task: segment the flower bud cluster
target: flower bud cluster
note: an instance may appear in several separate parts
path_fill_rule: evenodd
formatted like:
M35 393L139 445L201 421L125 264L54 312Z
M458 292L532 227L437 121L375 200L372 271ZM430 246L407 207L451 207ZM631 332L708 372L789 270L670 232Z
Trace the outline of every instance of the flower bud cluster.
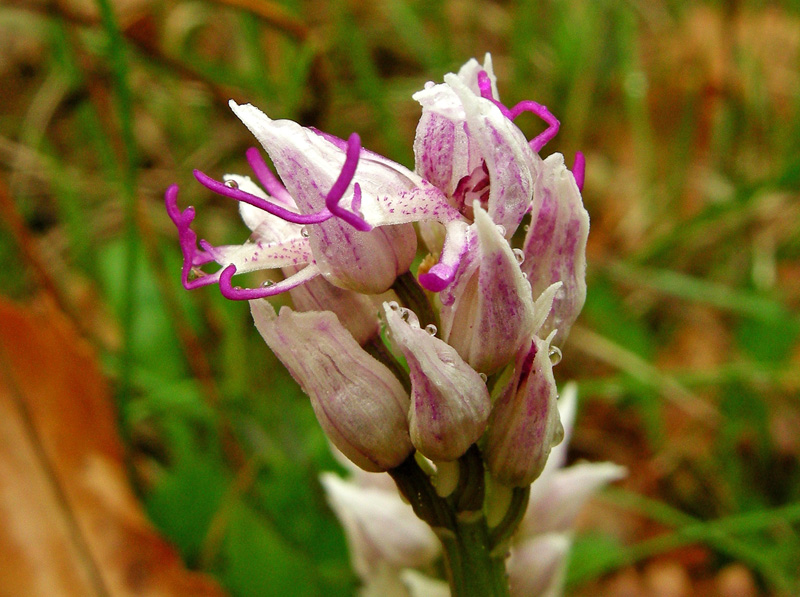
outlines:
M345 529L355 570L364 582L363 595L396 595L400 597L430 597L434 595L449 596L447 584L423 574L418 570L429 570L440 555L436 538L425 525L415 518L410 506L400 499L389 475L365 473L344 459L340 459L350 475L347 480L331 473L324 473L321 480L332 508ZM576 520L585 503L604 486L625 476L626 468L610 463L579 463L565 468L568 445L577 405L577 393L574 383L565 388L558 405L565 432L564 441L554 448L541 475L533 485L526 511L509 548L508 572L512 597L556 597L562 593L567 559Z

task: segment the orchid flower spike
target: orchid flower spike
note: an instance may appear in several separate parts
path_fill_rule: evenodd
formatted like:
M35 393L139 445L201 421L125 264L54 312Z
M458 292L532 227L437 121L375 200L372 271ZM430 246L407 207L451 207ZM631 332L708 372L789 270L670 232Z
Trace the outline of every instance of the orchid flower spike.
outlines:
M325 434L353 472L348 482L330 474L321 478L331 506L344 525L364 595L428 596L449 594L433 563L443 555L446 563L482 560L484 576L496 586L506 584L505 568L483 560L501 559L511 548L509 575L513 595L555 595L560 591L572 524L583 503L600 487L624 474L616 465L578 465L562 471L574 410L574 393L567 389L560 401L552 366L586 299L585 256L589 219L581 198L586 160L578 153L571 173L560 154L538 155L559 132L560 122L546 107L529 99L508 107L501 101L490 55L481 64L476 59L412 95L422 108L414 139L414 171L364 148L357 133L343 139L288 120L273 120L253 106L230 102L231 109L263 147L245 152L253 177L229 174L216 178L195 169L195 179L214 194L234 200L251 236L240 244L218 246L197 238L194 207L180 208L176 184L166 189L166 210L177 229L183 257L181 281L188 290L216 284L226 298L249 301L255 325L267 344L304 391ZM529 140L515 122L526 113L544 122L544 131ZM428 251L415 271L418 285L407 274L417 256L418 234ZM294 306L275 309L265 298L288 291ZM234 285L247 274L256 283Z

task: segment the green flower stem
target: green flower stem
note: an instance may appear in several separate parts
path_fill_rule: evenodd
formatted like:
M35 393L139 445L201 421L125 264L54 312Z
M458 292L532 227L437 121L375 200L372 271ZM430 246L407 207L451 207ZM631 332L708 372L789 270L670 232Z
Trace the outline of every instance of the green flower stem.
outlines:
M474 445L459 461L461 472L458 486L454 492L445 498L438 495L430 478L417 462L413 453L398 467L389 471L400 491L409 501L417 516L429 524L442 542L448 579L452 597L508 597L509 589L505 566L505 550L493 550L485 517L482 510L484 477L482 462L478 448Z
M439 533L444 549L448 580L452 597L501 597L510 595L505 566L505 553L499 556L493 555L489 547L489 535L485 519L482 514L475 514L466 520L458 520L455 531L451 532L447 531Z

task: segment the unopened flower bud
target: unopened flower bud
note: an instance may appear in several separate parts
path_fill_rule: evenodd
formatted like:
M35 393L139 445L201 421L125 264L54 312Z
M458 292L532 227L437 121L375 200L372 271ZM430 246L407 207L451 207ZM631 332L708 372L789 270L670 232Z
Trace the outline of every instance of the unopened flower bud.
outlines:
M388 470L400 464L412 450L406 419L408 397L401 384L387 368L363 350L331 311L298 313L284 306L278 316L267 300L250 301L252 314L257 328L266 342L309 397L318 420L331 441L342 453L364 470L376 472Z
M562 440L564 431L560 421L557 403L557 392L549 352L552 334L545 341L534 335L530 349L521 351L517 359L514 377L498 399L493 409L489 427L485 454L490 472L502 484L521 487L529 485L541 474L551 449Z
M433 460L451 461L460 457L482 434L485 429L491 407L491 399L485 383L478 373L461 358L454 348L435 336L435 328L422 329L416 316L408 310L399 308L396 303L384 303L384 312L393 343L403 352L409 367L412 387L409 417L409 429L412 442L419 452Z

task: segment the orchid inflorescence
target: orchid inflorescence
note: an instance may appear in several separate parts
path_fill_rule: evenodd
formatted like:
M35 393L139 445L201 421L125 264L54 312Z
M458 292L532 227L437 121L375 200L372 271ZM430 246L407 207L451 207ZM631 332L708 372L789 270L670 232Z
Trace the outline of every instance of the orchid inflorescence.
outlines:
M316 415L333 446L361 471L389 472L414 511L443 541L453 595L472 594L469 585L459 585L449 553L469 553L467 535L485 543L488 570L495 570L524 514L531 484L549 468L548 456L564 435L552 365L585 301L585 252L589 221L581 200L585 162L580 152L570 173L559 153L542 159L538 153L558 133L560 122L541 104L525 100L508 109L499 99L490 56L482 64L472 59L440 84L429 83L413 96L423 107L414 144L414 171L362 147L357 133L345 140L286 120L272 120L251 105L229 104L270 155L277 177L255 147L245 154L260 187L248 177L228 174L220 182L197 170L194 177L213 193L236 200L252 238L241 245L215 246L199 240L191 227L195 208L179 209L177 185L166 190L166 210L177 228L183 254L182 283L188 290L217 283L226 298L249 301L257 330L310 398ZM419 566L419 553L438 554L422 545L412 558L397 556L398 545L427 534L411 530L384 537L389 556L369 557L363 553L377 537L364 538L377 523L363 520L366 511L358 503L366 472L349 482L326 475L324 484L349 536L356 566L366 585L401 583L406 593L425 581L400 569ZM594 489L621 475L619 467L588 464L583 477ZM282 277L248 289L232 285L234 275L278 269ZM547 129L529 141L513 121L526 111L544 120ZM566 525L557 525L549 554L562 553L553 562L563 562ZM289 291L295 307L276 311L265 298ZM496 577L492 589L477 582L474 594L503 594L504 573ZM536 581L512 579L512 586L557 587L540 573ZM420 236L428 254L411 275ZM399 501L390 510L406 508L396 491L380 484ZM213 261L221 267L212 274L202 269ZM545 566L553 580L560 565ZM517 561L530 555L517 549Z

